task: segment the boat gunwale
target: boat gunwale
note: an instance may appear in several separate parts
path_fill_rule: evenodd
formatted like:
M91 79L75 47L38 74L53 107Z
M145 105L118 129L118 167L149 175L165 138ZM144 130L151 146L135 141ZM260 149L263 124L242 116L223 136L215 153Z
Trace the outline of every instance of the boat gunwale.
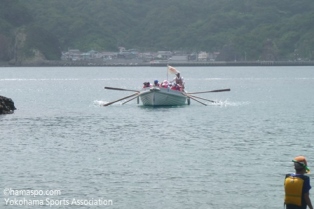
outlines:
M187 98L188 97L183 94L184 92L182 91L174 90L166 88L164 88L149 87L145 88L145 90L143 90L144 88L140 91L139 96L140 96L152 93L166 94L167 95L179 97L183 97ZM162 89L164 90L161 90Z

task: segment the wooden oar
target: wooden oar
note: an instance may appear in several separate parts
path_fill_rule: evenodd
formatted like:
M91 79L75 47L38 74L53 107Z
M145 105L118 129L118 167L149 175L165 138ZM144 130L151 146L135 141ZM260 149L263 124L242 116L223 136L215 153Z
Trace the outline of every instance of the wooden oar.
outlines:
M112 87L104 87L105 89L112 90L126 91L139 92L138 90L125 89Z
M120 101L134 96L138 94L139 93L135 93L135 94L130 95L126 97L116 100L112 102L110 102L106 104L102 105L104 106L108 106L112 104Z
M222 89L218 90L213 90L209 91L197 92L192 92L190 93L189 91L189 94L195 94L206 93L215 92L219 92L230 91L230 89Z
M216 101L206 99L201 97L195 96L194 96L187 94L188 95L192 97L200 99L214 103L216 103Z
M133 100L138 97L139 94L136 95L136 96L122 103L122 105L123 105Z
M186 94L187 93L182 92L183 95L189 98L202 104L206 106L208 105L204 103L200 101L199 101L191 96Z

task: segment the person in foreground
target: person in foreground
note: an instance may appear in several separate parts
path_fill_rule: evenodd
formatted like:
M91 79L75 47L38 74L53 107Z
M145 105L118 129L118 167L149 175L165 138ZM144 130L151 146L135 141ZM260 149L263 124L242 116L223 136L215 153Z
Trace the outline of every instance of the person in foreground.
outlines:
M305 209L309 206L309 209L313 209L313 208L310 197L309 196L309 191L311 188L310 182L310 178L304 174L308 173L307 174L311 171L310 170L307 166L307 162L305 157L303 156L299 156L294 158L295 159L291 161L294 162L295 173L290 174L286 174L285 181L284 180L285 198L284 203L286 207L286 209Z

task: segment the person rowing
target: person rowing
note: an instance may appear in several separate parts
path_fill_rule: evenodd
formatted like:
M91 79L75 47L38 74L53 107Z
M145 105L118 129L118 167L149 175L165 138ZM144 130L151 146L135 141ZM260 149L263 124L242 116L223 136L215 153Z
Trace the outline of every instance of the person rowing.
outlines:
M154 87L160 87L160 85L157 79L156 81L155 79L154 83Z
M182 76L181 78L179 71L177 74L176 72L176 77L174 78L172 82L174 82L182 88L183 91L184 89L184 80Z

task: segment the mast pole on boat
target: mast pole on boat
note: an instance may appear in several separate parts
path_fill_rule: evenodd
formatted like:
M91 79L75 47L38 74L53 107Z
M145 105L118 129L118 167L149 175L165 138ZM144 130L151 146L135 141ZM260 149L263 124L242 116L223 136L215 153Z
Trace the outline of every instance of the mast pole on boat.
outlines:
M166 67L167 73L167 81L169 81L168 78L168 71L169 65L167 63L167 69Z

